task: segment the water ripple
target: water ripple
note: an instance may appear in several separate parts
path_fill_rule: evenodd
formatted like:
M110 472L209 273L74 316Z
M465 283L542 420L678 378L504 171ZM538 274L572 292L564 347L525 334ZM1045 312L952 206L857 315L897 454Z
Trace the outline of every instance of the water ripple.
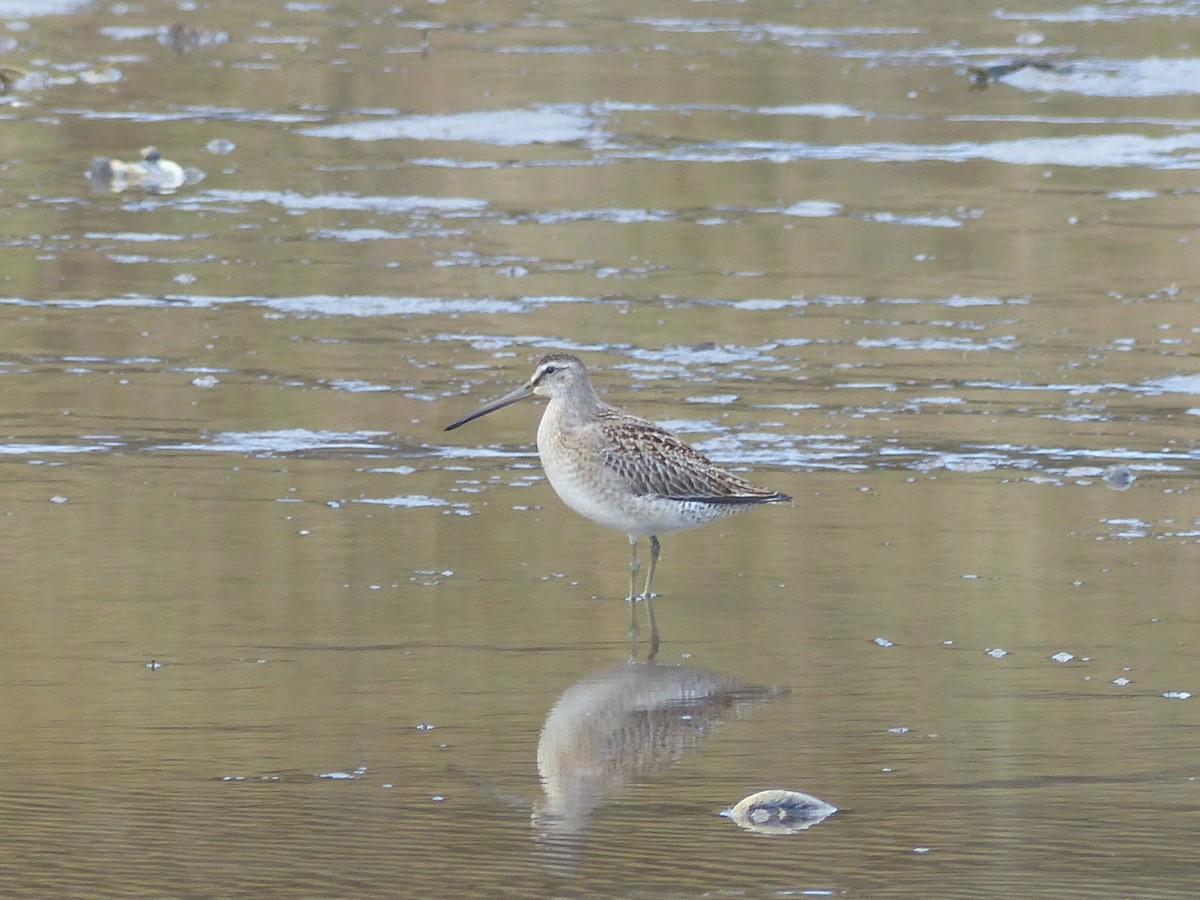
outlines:
M685 144L665 149L612 148L611 154L617 158L702 163L767 162L785 164L806 160L853 160L865 162L964 162L972 160L985 160L1016 165L1054 165L1074 167L1141 167L1155 169L1187 169L1200 167L1200 132L1155 137L1135 134L1083 135L1067 137L1035 137L987 142L969 141L939 144L921 144L898 142L874 142L851 144L823 144L781 141L717 141Z
M548 104L525 109L505 109L443 114L426 114L325 125L300 130L300 134L314 137L368 141L405 139L427 141L464 141L509 147L533 144L555 144L590 140L596 136L598 125L588 108L581 104Z
M233 453L256 455L290 454L320 450L384 450L386 446L375 439L385 436L387 432L367 431L342 432L325 430L288 429L284 430L251 432L222 432L203 442L185 442L157 445L148 449L155 451L179 451Z

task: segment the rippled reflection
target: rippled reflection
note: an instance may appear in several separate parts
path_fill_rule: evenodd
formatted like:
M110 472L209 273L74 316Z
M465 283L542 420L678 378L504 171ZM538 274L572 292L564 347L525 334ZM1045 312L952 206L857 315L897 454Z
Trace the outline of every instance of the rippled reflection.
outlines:
M627 785L656 776L680 760L723 723L741 716L748 707L780 696L782 689L745 684L732 677L684 665L667 665L650 662L628 662L590 674L565 690L543 724L537 750L538 769L545 797L533 814L534 827L544 836L575 834L585 828L593 811Z

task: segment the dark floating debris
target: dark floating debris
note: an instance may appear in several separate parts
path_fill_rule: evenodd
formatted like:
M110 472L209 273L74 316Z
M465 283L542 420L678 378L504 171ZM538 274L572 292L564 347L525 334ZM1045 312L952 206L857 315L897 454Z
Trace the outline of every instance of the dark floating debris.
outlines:
M1127 489L1132 485L1136 478L1135 474L1129 467L1122 465L1114 465L1105 471L1103 478L1106 485L1111 489L1117 491L1123 491Z
M228 42L230 36L225 32L195 27L188 27L179 22L159 31L155 39L162 45L171 48L180 53L185 53L194 50L219 45Z
M186 169L175 162L164 158L158 148L150 146L141 150L141 162L126 162L112 158L97 157L92 160L85 174L96 189L116 193L133 189L162 194L172 193L182 185L196 183L204 177L204 172L192 167Z
M732 807L722 811L720 815L730 818L742 828L764 834L793 834L807 829L823 821L836 812L837 808L813 796L792 790L773 789L758 792L747 797Z
M971 77L973 86L980 89L986 88L990 83L997 81L1009 75L1027 68L1032 68L1042 71L1065 71L1064 66L1052 60L1027 57L1019 57L1010 61L986 66L967 65L967 72Z

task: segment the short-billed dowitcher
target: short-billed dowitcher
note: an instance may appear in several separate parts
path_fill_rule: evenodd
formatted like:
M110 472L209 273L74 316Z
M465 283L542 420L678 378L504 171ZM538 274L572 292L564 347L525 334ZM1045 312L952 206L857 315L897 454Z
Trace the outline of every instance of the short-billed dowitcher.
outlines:
M662 427L612 407L597 396L582 362L571 354L553 353L542 358L528 382L446 426L446 432L534 394L550 398L537 431L537 447L544 470L554 490L567 506L591 521L627 533L631 544L630 578L631 640L636 648L638 629L632 604L636 601L637 545L639 537L650 536L651 558L643 594L651 629L651 656L657 651L659 640L651 602L652 583L660 552L659 534L694 527L761 504L791 500L783 493L760 487L720 467Z

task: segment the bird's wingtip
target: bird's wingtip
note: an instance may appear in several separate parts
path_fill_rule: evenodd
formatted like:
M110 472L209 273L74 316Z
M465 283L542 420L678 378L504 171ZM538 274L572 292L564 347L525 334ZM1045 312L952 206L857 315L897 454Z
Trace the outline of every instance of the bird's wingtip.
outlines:
M792 501L792 496L780 492L749 494L748 493L715 495L697 494L678 494L660 495L665 499L680 502L705 503L713 505L752 505L756 504Z

